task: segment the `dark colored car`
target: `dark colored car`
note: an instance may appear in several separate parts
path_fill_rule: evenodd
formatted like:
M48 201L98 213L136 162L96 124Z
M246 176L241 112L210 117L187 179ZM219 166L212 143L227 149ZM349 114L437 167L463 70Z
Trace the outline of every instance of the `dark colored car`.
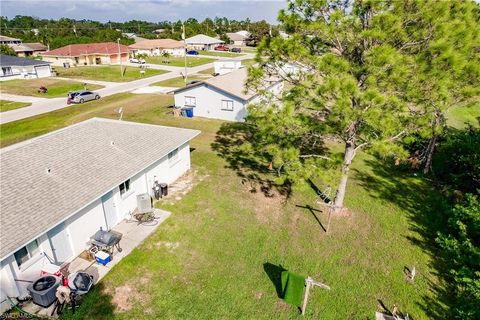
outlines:
M241 53L241 48L231 48L230 51L231 52L237 53Z
M214 50L219 51L229 51L229 48L227 46L223 45L219 45L215 47Z
M187 50L187 55L198 55L199 54L198 51L194 50L189 50L188 52Z
M196 80L192 80L194 81L190 81L186 84L188 85L192 85L200 82L202 81Z

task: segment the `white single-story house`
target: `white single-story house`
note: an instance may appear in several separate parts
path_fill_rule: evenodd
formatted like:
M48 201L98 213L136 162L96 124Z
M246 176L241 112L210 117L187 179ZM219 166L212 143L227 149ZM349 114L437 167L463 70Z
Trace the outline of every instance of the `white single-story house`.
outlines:
M261 101L262 96L257 93L250 90L245 93L245 83L247 79L247 71L244 67L243 68L203 81L174 90L175 107L188 107L193 109L194 116L198 116L233 121L244 121L247 114L247 105ZM267 80L264 86L270 92L275 95L280 94L283 88L283 82L276 79Z
M200 131L106 119L94 118L23 142L0 149L1 170L0 175L0 289L1 312L8 307L7 297L22 297L26 295L26 282L38 277L45 265L61 265L70 261L88 248L90 237L101 228L108 231L137 208L136 196L145 193L151 193L154 181L171 183L190 169L190 152L189 141L198 135Z
M185 41L188 49L201 50L212 50L217 46L221 44L224 44L224 41L208 36L201 34L185 39Z
M142 41L138 42L129 46L129 48L135 56L139 54L145 54L148 56L160 56L165 53L174 56L185 56L185 46L183 42L171 39L149 39Z
M0 55L0 81L15 79L24 79L41 78L53 76L52 75L50 63L46 61L29 59L16 57L14 56Z
M232 44L236 46L242 46L246 45L248 38L240 34L236 33L226 33L226 35L229 39L230 40L230 44Z
M214 72L217 74L222 75L233 71L242 68L242 62L239 60L216 60L218 61L214 61Z

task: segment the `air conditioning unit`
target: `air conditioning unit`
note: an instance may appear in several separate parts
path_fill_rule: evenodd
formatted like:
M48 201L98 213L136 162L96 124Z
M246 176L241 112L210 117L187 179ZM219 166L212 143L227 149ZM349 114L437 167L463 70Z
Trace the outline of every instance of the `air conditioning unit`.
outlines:
M151 199L149 194L148 193L145 193L137 195L137 203L138 213L146 213L151 212L153 211Z

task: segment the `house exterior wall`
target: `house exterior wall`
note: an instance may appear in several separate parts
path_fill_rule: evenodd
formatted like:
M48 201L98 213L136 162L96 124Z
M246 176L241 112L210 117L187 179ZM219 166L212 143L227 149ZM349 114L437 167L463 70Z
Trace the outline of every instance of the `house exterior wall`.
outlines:
M150 56L160 56L165 52L173 56L184 56L186 51L182 48L163 49L161 48L153 48L151 49L134 49L132 50L135 56L140 54Z
M229 60L217 60L219 61L214 61L214 72L217 73L221 75L231 72L242 67L242 63L241 61Z
M246 106L246 102L236 97L230 95L213 87L203 84L192 88L175 93L174 97L175 101L175 106L181 107L185 107L185 97L195 97L196 101L196 105L193 109L194 116L204 117L232 121L243 121L247 113ZM222 110L222 100L229 100L233 101L233 111Z
M178 147L178 159L172 161L166 156L156 161L151 165L130 178L130 189L125 195L120 195L119 187L115 186L111 191L113 195L114 207L116 211L117 223L128 217L131 212L136 208L136 195L148 192L152 194L154 179L169 184L173 182L190 169L190 154L189 141ZM43 266L50 263L53 254L47 234L46 232L36 239L39 246L38 252L19 268L13 254L8 256L0 262L0 314L9 309L9 304L5 297L22 297L28 294L27 288L28 282L16 281L17 280L31 281L39 276ZM87 249L90 238L101 228L107 228L101 197L97 199L71 216L64 221L65 231L73 253L69 260L74 258Z
M42 60L50 62L55 66L62 66L66 63L70 64L71 67L75 66L105 64L118 64L118 54L106 55L98 55L92 54L90 55L85 55L78 57L67 57L43 56ZM129 54L127 53L122 53L121 58L122 56L122 62L128 62ZM97 59L99 59L101 63L97 63Z
M5 73L5 70L2 68L0 68L0 81L3 81L15 79L30 79L39 78L39 76L36 71L35 66L31 65L33 66L12 66L10 67L11 73L9 72ZM50 68L50 72L46 74L40 76L40 77L51 76L51 70Z

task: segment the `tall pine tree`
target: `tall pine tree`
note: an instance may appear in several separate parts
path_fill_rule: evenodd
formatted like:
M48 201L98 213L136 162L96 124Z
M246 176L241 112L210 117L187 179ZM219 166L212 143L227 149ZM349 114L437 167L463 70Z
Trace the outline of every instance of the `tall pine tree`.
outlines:
M288 8L278 14L283 27L291 36L287 39L277 37L265 39L261 45L257 57L260 67L250 69L249 85L259 88L266 77L279 76L288 82L281 102L263 103L252 108L247 123L256 127L257 143L254 147L270 157L280 176L293 182L310 178L328 157L324 148L318 148L326 138L342 142L344 146L343 157L334 204L337 211L343 208L350 166L359 150L367 149L383 156L391 156L400 160L408 155L399 142L415 133L426 135L433 129L432 119L440 105L448 105L475 94L474 83L479 80L478 53L479 7L472 1L399 1L297 0L288 2ZM286 72L284 67L293 62L298 72Z

